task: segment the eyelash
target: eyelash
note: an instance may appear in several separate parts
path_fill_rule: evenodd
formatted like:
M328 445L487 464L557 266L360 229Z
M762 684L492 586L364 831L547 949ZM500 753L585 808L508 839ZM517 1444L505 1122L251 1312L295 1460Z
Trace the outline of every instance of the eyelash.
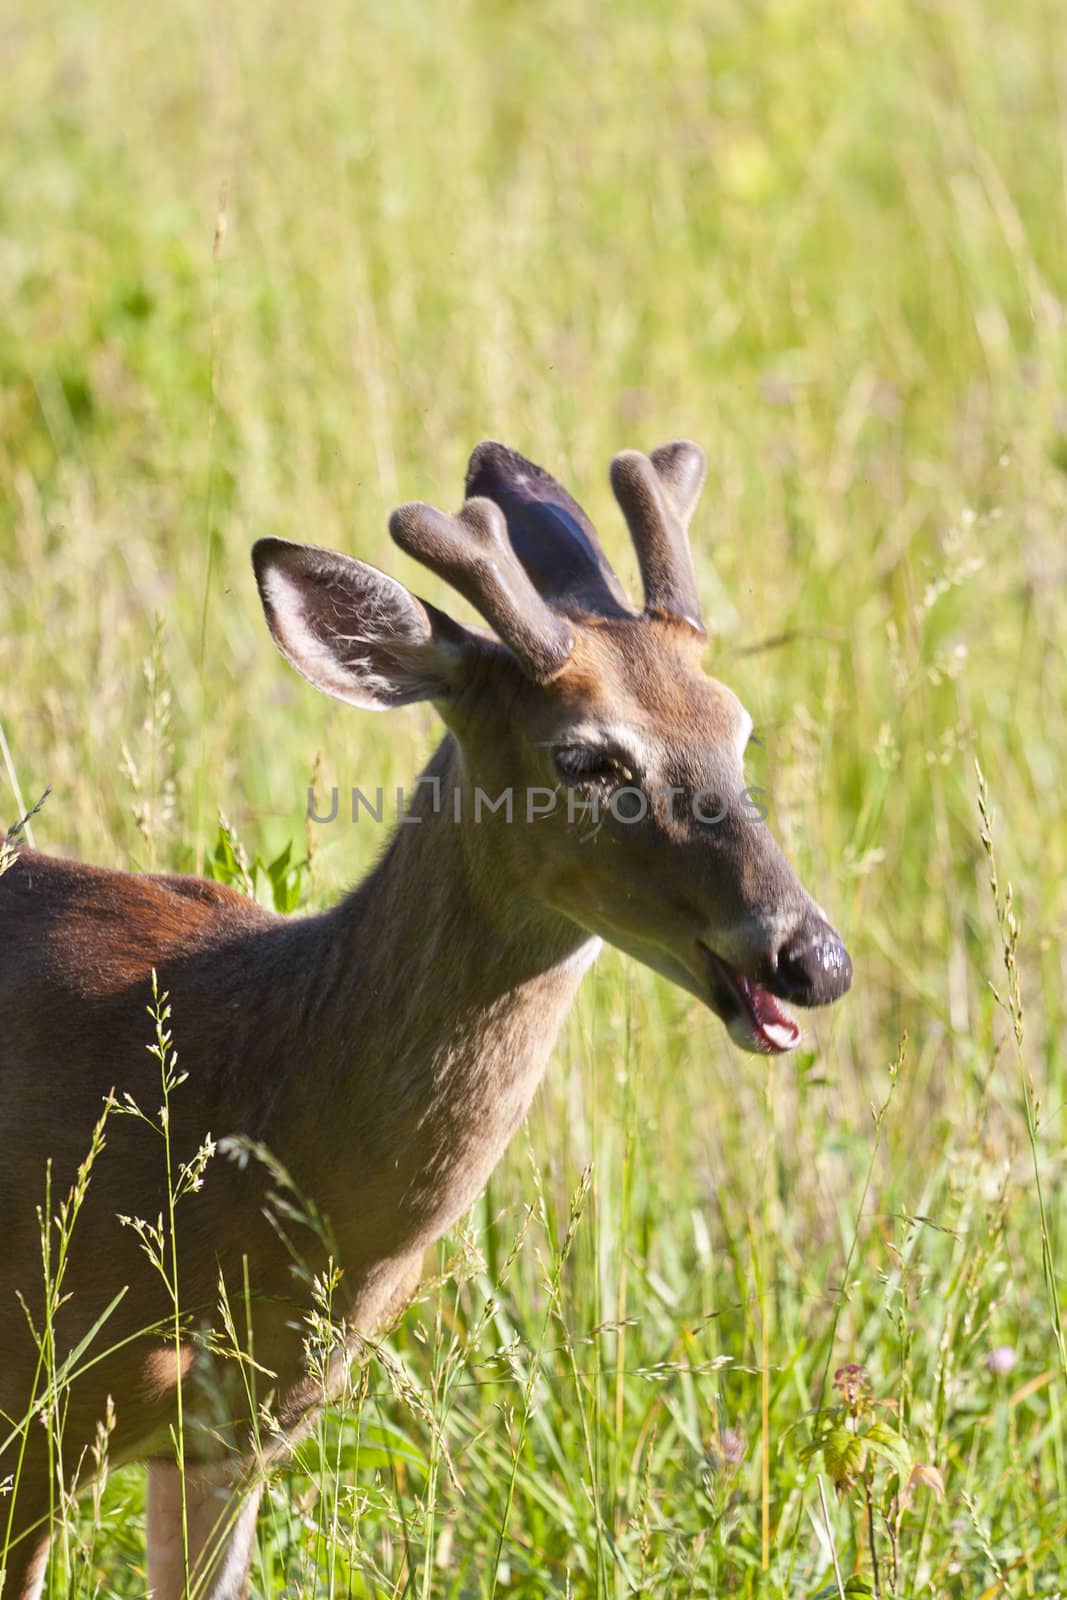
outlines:
M579 745L561 747L554 752L554 761L557 773L563 782L570 784L612 782L620 780L632 781L633 774L618 758L606 752Z

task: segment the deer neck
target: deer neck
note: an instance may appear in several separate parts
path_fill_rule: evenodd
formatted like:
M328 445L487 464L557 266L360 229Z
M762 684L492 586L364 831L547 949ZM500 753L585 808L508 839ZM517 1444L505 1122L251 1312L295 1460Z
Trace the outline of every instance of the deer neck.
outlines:
M579 985L600 944L572 922L536 904L508 873L499 839L504 817L474 819L472 792L455 739L448 736L423 774L409 809L377 867L335 910L317 921L321 991L317 1023L326 1053L333 1056L334 1101L348 1108L349 1170L374 1175L375 1210L428 1242L472 1204L525 1114Z

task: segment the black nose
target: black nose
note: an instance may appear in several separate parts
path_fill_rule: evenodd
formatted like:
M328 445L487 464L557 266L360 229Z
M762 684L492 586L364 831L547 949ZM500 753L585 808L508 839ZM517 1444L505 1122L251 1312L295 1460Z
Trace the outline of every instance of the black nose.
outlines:
M840 937L828 924L819 923L792 938L778 954L774 987L781 997L804 1006L819 1006L836 1001L848 991L852 978L852 962Z

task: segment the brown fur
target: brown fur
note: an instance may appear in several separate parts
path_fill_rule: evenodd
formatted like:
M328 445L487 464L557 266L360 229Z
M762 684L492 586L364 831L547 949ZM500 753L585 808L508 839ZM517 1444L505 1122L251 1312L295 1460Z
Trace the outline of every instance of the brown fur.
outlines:
M107 872L20 850L17 864L0 879L0 927L16 931L0 965L0 1121L21 1157L0 1167L0 1212L6 1228L0 1310L0 1410L19 1419L31 1399L36 1356L16 1290L41 1322L38 1206L44 1202L46 1161L51 1161L53 1207L71 1185L107 1096L130 1094L151 1114L160 1102L158 1067L148 1051L152 968L170 998L174 1039L187 1079L173 1094L173 1142L178 1159L189 1159L204 1135L242 1135L266 1144L328 1221L344 1268L346 1306L354 1325L369 1333L414 1285L422 1252L474 1199L525 1111L579 977L556 966L585 936L553 917L506 938L501 924L487 918L458 858L459 833L446 818L426 816L425 825L404 827L372 876L336 910L314 918L281 920L217 884ZM308 1406L299 1323L310 1297L293 1276L291 1255L262 1215L267 1176L255 1160L243 1169L219 1153L209 1164L203 1188L179 1206L181 1297L194 1325L213 1320L220 1271L238 1303L246 1258L255 1300L255 1359L276 1374L277 1412L292 1423ZM104 1349L164 1323L168 1309L163 1286L119 1214L156 1218L166 1202L161 1141L134 1118L112 1116L76 1230L57 1332L60 1352L77 1346L118 1290L129 1288L93 1345ZM168 1380L157 1332L138 1356L136 1342L93 1367L71 1387L63 1441L70 1468L93 1437L109 1393L117 1400L112 1460L146 1454L165 1443L174 1400L172 1353ZM218 1450L210 1429L242 1447L249 1419L239 1409L221 1420L207 1397L235 1388L201 1358L188 1386L196 1456ZM16 1534L39 1522L49 1505L44 1429L33 1423L12 1526ZM295 1240L315 1271L324 1266L324 1250L306 1228ZM450 769L457 757L449 740L436 766ZM0 1477L18 1454L15 1442L0 1457Z
M189 878L134 876L50 858L23 847L0 881L0 1120L10 1158L1 1166L0 1413L18 1422L33 1401L37 1354L19 1295L38 1328L43 1316L39 1206L52 1216L74 1180L106 1102L131 1098L152 1117L160 1103L159 1065L149 1052L152 971L168 997L182 1081L170 1096L174 1168L192 1158L206 1136L245 1143L209 1159L201 1189L180 1200L177 1223L183 1342L179 1360L164 1342L171 1310L163 1283L121 1215L153 1220L167 1209L163 1142L143 1120L111 1111L74 1236L54 1335L59 1362L90 1338L65 1398L61 1469L68 1484L113 1396L112 1461L166 1455L180 1380L198 1528L210 1526L226 1456L248 1452L254 1423L235 1363L208 1354L198 1332L216 1323L220 1278L244 1326L244 1283L251 1294L259 1402L269 1398L282 1445L321 1395L306 1373L302 1343L311 1277L335 1259L353 1338L371 1335L415 1290L422 1253L474 1201L524 1115L599 935L613 941L728 1016L709 968L709 948L754 979L772 971L784 939L813 929L835 938L763 827L746 826L737 803L714 834L663 801L666 784L687 798L708 785L735 796L743 786L744 712L729 690L702 675L689 621L624 615L612 591L606 614L581 613L571 588L564 662L550 675L419 603L386 575L344 557L270 539L256 547L257 573L271 630L286 656L313 682L344 699L376 707L433 697L450 730L425 774L440 786L440 809L426 783L376 868L337 908L311 918L279 918L225 887ZM569 815L566 803L528 825L521 811L527 790L561 791L557 754L573 742L607 747L621 739L652 801L636 826L605 814L593 828ZM33 1418L22 1435L0 1422L0 1480L19 1468L18 1494L0 1505L15 1543L8 1559L8 1594L34 1596L41 1575L50 1495L46 1430ZM655 570L677 567L702 463L677 451L662 456L664 528ZM148 1530L160 1600L177 1600L173 1467L154 1465ZM229 1546L204 1550L211 1600L239 1594L254 1511L244 1511ZM271 1224L271 1172L246 1146L265 1146L323 1222ZM535 532L544 476L517 457L518 510ZM511 789L518 815L475 814L476 793ZM843 993L848 975L819 973L809 1004ZM511 572L508 604L535 615ZM559 537L558 511L583 516L564 495L546 527ZM478 471L512 469L495 445ZM606 589L596 550L589 593ZM669 591L690 601L687 568Z

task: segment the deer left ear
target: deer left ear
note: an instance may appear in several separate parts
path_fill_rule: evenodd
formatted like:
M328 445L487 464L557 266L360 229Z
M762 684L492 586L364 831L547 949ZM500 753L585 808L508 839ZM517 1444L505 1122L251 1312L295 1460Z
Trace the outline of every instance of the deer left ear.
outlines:
M333 551L266 537L253 545L252 560L263 608L274 641L285 658L316 687L330 696L365 709L384 710L418 701L448 699L471 652L482 647L479 638L371 565Z

